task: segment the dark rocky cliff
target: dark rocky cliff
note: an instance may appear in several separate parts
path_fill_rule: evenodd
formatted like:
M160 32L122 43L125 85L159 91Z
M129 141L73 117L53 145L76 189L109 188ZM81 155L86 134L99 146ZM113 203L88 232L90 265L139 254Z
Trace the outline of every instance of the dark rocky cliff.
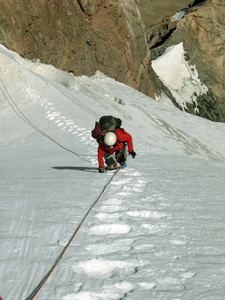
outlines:
M208 0L204 6L190 9L186 15L180 20L172 22L172 18L175 8L182 3L189 5L197 1L189 0L172 0L166 10L171 9L172 13L159 22L146 29L138 5L143 8L147 1L149 5L149 12L153 10L155 14L164 12L168 0L157 1L151 0L58 0L5 0L0 2L0 42L8 48L29 59L36 58L47 64L51 64L60 69L72 72L75 76L84 75L92 76L98 70L106 75L126 84L154 98L162 91L172 98L171 94L160 81L151 66L151 57L154 59L163 53L167 47L183 42L184 47L189 62L197 67L200 80L209 88L208 94L198 96L198 114L211 120L225 122L225 74L224 70L225 62L225 0ZM188 111L194 113L194 107L189 105Z
M173 14L193 4L195 0L158 0L160 1L154 0L139 0L139 6L142 17L147 28L152 25L156 23L161 21L164 17L170 15L168 14Z
M106 75L137 89L153 97L160 92L156 85L154 86L153 82L159 82L151 67L150 52L147 43L144 26L137 3L133 0L127 1L111 0L41 0L37 1L29 0L8 0L6 1L1 1L1 7L0 22L1 26L0 37L0 43L12 50L29 59L38 58L44 63L51 64L60 69L72 72L75 76L84 75L92 76L98 70L102 72Z
M215 121L225 122L225 0L209 0L202 6L190 8L186 15L180 20L172 22L172 15L168 16L161 21L149 28L147 36L149 42L149 46L151 50L151 58L154 59L163 53L167 47L178 44L182 42L187 55L187 59L191 65L196 65L201 82L205 84L209 89L208 94L199 96L197 100L199 110L198 115L205 118ZM189 105L188 112L194 112L193 106Z

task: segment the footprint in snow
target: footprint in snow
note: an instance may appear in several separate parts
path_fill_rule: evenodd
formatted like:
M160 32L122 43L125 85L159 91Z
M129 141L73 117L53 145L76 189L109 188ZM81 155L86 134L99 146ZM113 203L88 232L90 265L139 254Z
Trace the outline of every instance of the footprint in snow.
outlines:
M182 278L188 279L196 276L196 273L191 271L189 272L187 272L180 275Z
M134 269L135 265L134 264L130 262L118 261L113 261L102 259L92 259L92 260L80 262L78 265L74 266L73 270L76 272L81 273L85 273L89 275L90 276L106 276L104 275L112 274L115 269L125 270L123 271L127 272L127 270Z
M129 233L131 231L131 227L129 225L123 224L102 224L104 225L100 225L91 227L88 233L92 235L92 234L99 235L113 235L115 234L120 235Z
M100 207L100 210L106 212L104 211L109 212L115 212L121 210L121 206L119 205L104 205Z
M89 253L93 253L95 255L99 255L108 254L116 252L127 252L131 250L131 244L133 244L133 240L131 239L123 239L115 241L110 241L110 243L106 244L101 243L95 244L91 244L87 245L86 249Z
M172 244L177 245L184 245L188 242L181 240L173 240L169 242Z
M115 181L111 182L111 185L125 185L131 181L133 179L129 178L127 178L117 181Z
M140 286L145 290L151 290L156 286L155 283L142 282L142 283L137 284Z
M154 211L143 210L141 211L131 211L127 212L127 215L134 217L148 218L155 219L161 219L165 217L165 214Z
M120 219L121 215L122 214L115 213L111 214L105 213L99 213L94 216L94 217L98 218L100 221L104 221L108 222L117 221Z

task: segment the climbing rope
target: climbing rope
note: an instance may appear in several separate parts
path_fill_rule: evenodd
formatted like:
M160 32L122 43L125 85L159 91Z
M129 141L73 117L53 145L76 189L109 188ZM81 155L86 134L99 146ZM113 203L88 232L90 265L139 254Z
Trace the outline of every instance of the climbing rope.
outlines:
M119 153L116 160L111 166L106 169L106 171L110 169L114 166L115 166L116 170L109 180L104 186L101 192L98 197L88 210L81 221L71 237L59 255L50 269L43 278L37 286L26 299L27 300L31 300L35 297L47 280L62 258L67 249L68 248L78 232L80 228L84 222L105 191L107 187L112 181L118 172L119 170L117 163L120 154ZM38 132L52 141L65 150L74 154L84 161L89 161L81 157L82 156L87 156L89 155L85 155L79 154L65 147L56 141L32 123L22 112L12 98L3 82L1 78L0 79L1 85L2 85L1 89L2 93L14 111L17 115L19 117L30 126Z
M109 181L105 185L102 190L98 197L88 210L87 212L79 224L75 231L66 245L63 249L59 256L57 258L55 262L51 268L43 278L41 281L33 291L26 299L27 300L32 300L37 294L45 283L55 268L63 256L69 246L75 237L79 230L82 225L90 213L101 197L105 191L107 187L112 181L114 177L115 177L119 170L119 168L117 168L117 169L112 176Z
M117 165L118 160L121 155L122 155L121 152L119 152L114 163L106 168L105 172L106 172L114 167L115 167L118 172L119 169Z
M7 101L10 105L18 117L22 119L25 122L31 127L38 132L49 139L63 149L74 154L81 159L86 162L90 163L90 161L82 157L86 156L90 156L88 155L86 155L80 154L64 146L55 140L39 128L30 121L23 113L19 108L9 93L6 87L1 78L0 79L1 85L2 85L1 89L2 93Z

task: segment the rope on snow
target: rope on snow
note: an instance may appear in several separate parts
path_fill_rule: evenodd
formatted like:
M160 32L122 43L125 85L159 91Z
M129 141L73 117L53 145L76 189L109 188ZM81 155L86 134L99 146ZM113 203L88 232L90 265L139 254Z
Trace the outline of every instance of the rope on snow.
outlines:
M64 146L52 138L47 134L31 122L23 113L19 108L9 93L6 87L1 78L0 79L2 85L1 89L2 93L14 111L17 115L19 117L31 127L38 132L49 139L63 149L74 154L81 159L86 162L90 163L90 161L84 158L81 157L84 156L89 156L77 153L74 151Z
M45 283L55 268L63 256L69 246L75 237L80 228L88 216L91 211L99 200L105 191L107 187L112 181L114 177L115 177L119 170L120 169L117 169L112 176L105 186L104 186L102 191L101 192L98 197L89 209L79 224L75 231L66 245L63 249L62 251L51 268L44 277L41 281L33 291L26 299L27 300L32 300L37 294Z
M107 187L112 181L120 169L118 168L116 162L117 164L118 156L116 161L113 165L115 164L116 168L116 170L108 182L106 183L98 197L88 210L79 224L75 231L66 245L63 249L53 265L34 290L32 292L26 299L27 300L32 300L37 294L50 276L53 271L61 259L75 237L84 222L105 191ZM56 141L32 123L22 112L14 101L10 95L1 78L0 79L2 85L1 89L2 93L14 111L17 115L19 117L35 130L52 141L65 150L74 154L84 161L89 161L81 157L86 155L79 154L65 147ZM112 167L111 165L106 171Z

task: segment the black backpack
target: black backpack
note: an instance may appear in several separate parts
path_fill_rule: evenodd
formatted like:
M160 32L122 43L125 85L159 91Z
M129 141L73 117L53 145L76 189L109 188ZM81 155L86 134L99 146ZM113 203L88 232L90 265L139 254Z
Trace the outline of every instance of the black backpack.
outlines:
M113 117L114 116L102 116L99 121L99 122L102 132L107 131L116 131L114 130L121 127L122 123L121 119Z

